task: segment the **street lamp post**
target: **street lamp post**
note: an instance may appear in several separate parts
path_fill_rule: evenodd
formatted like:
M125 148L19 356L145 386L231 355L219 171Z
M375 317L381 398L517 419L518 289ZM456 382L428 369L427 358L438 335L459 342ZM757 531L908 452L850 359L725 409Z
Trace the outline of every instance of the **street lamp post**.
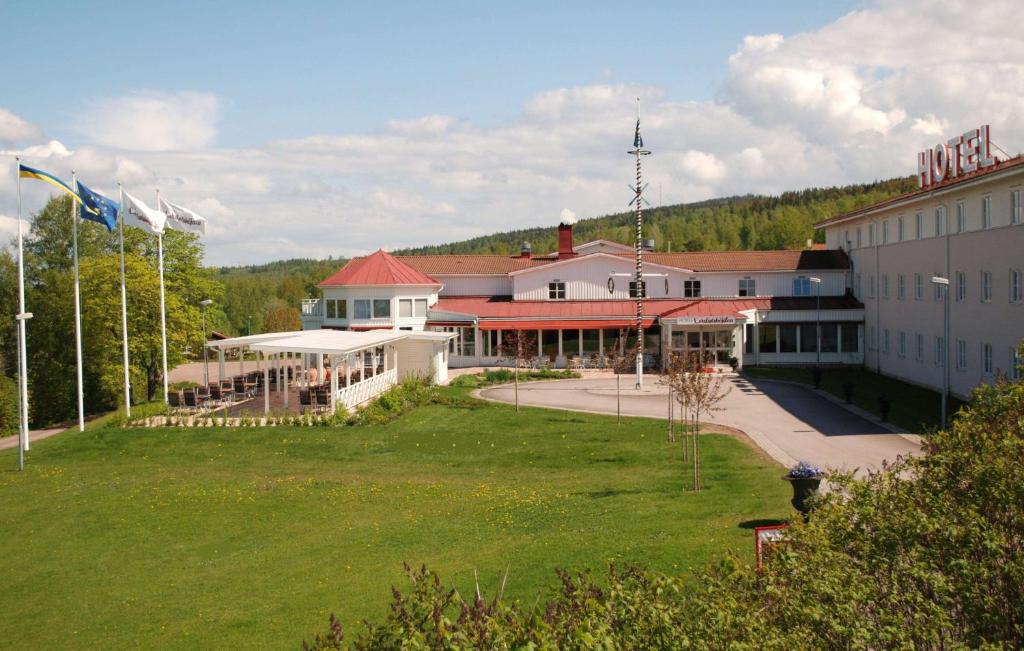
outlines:
M947 398L949 391L949 357L950 315L949 292L949 279L937 276L931 278L932 283L942 288L944 300L944 327L943 350L943 389L941 397L941 427L945 430L947 422Z
M247 335L251 336L252 332L251 331L251 322L252 316L248 314L247 319Z
M820 309L821 287L822 279L817 277L810 277L808 280L816 286L816 367L820 367L821 345L821 332Z
M206 343L207 339L206 330L206 319L205 321L206 308L214 302L210 299L205 299L200 302L202 317L202 327L203 339L202 343L203 351L204 373L204 386L209 387L208 359L208 353Z

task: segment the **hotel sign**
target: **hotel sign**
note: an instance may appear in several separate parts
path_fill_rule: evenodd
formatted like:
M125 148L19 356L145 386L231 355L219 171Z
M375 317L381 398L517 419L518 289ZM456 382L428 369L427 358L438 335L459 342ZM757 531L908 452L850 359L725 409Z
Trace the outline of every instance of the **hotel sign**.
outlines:
M920 188L925 188L995 164L995 159L991 154L991 144L988 125L982 126L950 139L944 144L939 142L931 149L919 152L917 159L917 177Z
M727 324L731 325L737 322L736 317L727 316L696 316L692 317L679 317L674 321L678 325L718 325Z

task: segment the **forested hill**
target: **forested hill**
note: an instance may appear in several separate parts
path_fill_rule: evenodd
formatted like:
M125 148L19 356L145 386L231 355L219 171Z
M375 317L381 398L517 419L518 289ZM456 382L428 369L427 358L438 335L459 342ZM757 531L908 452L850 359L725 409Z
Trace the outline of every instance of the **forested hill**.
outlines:
M814 233L813 223L915 189L914 177L908 177L842 187L816 188L784 193L778 196L737 196L686 204L649 208L644 210L644 236L655 240L656 249L660 251L730 250L803 248L808 240L823 241L824 233ZM498 233L456 242L399 250L396 254L413 255L459 253L464 254L515 254L524 240L530 242L535 254L557 251L557 231L553 225ZM574 240L580 243L600 238L630 244L634 241L634 213L624 213L580 220L574 228Z

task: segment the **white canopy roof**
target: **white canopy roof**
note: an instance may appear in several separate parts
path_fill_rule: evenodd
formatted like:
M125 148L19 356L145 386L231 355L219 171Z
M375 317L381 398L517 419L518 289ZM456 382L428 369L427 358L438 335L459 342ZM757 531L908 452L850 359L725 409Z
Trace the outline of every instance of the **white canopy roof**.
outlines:
M452 333L421 331L378 330L362 331L346 331L325 329L260 334L206 342L209 347L227 349L244 347L266 353L279 353L284 352L297 353L342 355L372 348L405 339L436 341L445 341L456 335Z

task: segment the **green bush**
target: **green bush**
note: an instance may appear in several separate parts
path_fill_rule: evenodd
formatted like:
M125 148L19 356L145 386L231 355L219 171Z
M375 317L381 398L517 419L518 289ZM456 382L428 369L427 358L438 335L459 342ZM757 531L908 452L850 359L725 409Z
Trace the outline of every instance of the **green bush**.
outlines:
M978 387L969 406L956 416L949 430L937 432L925 443L924 454L902 459L859 480L848 474L831 475L832 490L819 499L808 523L796 520L786 535L786 542L774 547L761 572L731 557L685 581L636 569L615 570L600 584L587 577L560 573L561 587L540 607L502 602L500 594L489 600L464 597L424 569L409 574L412 585L407 593L394 589L390 611L349 642L334 617L329 630L317 636L307 649L434 648L602 648L606 649L719 648L755 649L854 648L994 649L1024 647L1024 406L1024 382Z
M17 382L13 379L9 377L0 375L0 436L8 436L18 433L20 419L19 414L19 399Z

